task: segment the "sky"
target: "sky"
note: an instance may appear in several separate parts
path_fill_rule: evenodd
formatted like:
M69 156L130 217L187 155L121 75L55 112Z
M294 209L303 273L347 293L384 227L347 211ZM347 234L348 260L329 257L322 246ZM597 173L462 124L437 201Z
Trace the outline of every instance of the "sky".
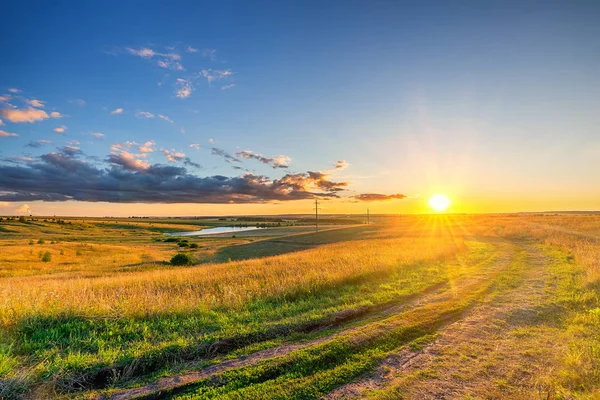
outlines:
M428 198L440 192L451 198L450 212L498 212L600 209L600 9L599 2L335 1L322 1L131 1L75 2L10 1L3 5L1 30L0 93L0 214L107 216L154 215L211 215L311 213L317 197L323 213L429 213Z

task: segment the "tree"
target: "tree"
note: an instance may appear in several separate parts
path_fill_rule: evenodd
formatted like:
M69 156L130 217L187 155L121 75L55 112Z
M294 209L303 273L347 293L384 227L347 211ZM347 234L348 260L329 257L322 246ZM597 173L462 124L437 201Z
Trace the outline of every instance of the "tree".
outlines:
M184 253L179 253L177 254L171 258L170 263L175 266L190 265L192 265L194 262L193 258L188 254Z

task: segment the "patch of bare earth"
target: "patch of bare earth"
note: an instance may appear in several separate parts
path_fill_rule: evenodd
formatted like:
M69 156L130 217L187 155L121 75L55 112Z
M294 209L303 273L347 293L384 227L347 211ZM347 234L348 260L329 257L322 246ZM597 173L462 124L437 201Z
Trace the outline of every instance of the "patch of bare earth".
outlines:
M444 327L435 341L421 350L413 351L406 347L385 359L372 374L338 388L324 398L331 399L363 398L369 395L377 395L389 399L547 399L554 398L550 378L555 355L561 353L564 345L558 341L559 328L551 318L545 318L552 314L552 306L546 301L550 294L545 257L537 247L526 245L522 248L526 252L521 284L498 293L493 293L459 320Z
M456 296L456 293L475 289L485 282L489 281L506 267L512 256L513 251L512 246L498 241L496 244L503 255L498 261L475 271L470 270L462 275L460 274L450 279L450 285L437 285L407 301L387 307L375 313L370 314L358 321L354 321L353 327L300 344L287 344L263 350L234 359L224 361L199 371L190 372L183 375L162 378L151 384L135 388L118 390L109 396L101 396L100 399L107 398L111 400L140 399L160 398L161 394L191 386L197 382L222 372L254 364L266 360L287 355L297 350L317 345L344 335L358 334L372 322L376 322L410 309L441 301L445 301Z

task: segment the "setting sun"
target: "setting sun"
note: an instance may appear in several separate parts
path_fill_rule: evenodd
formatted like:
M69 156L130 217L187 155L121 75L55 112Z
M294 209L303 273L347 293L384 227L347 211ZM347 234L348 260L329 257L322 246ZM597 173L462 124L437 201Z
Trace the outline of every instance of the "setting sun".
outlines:
M446 195L442 194L435 194L430 198L428 203L431 208L437 212L441 212L446 211L446 209L450 206L451 202L449 198Z

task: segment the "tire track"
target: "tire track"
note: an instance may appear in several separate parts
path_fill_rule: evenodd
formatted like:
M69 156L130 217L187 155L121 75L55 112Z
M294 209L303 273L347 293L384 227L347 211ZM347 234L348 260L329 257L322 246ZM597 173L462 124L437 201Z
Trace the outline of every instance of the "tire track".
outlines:
M180 390L191 386L200 381L222 372L247 366L269 359L286 356L292 352L330 341L344 335L357 335L372 323L379 323L388 318L392 318L407 310L421 307L439 302L444 302L456 298L461 293L473 291L490 281L507 268L513 256L514 250L510 244L499 241L493 241L496 248L501 248L500 257L487 267L456 280L451 281L450 285L436 285L400 304L393 305L359 320L353 321L350 328L303 343L295 344L287 344L259 351L246 356L221 362L203 369L178 376L162 378L151 384L135 388L119 390L106 397L101 395L100 399L120 400L131 399L158 399L175 390Z
M545 295L546 275L545 258L539 249L531 245L522 245L521 250L525 255L525 267L522 273L522 281L517 285L496 295L492 294L464 317L442 329L437 340L420 351L412 351L406 347L385 359L372 374L357 381L346 384L323 397L328 400L337 399L362 398L370 391L386 389L393 383L398 389L386 398L394 398L394 394L401 394L404 399L444 399L465 398L469 395L478 398L507 398L507 393L502 390L502 378L512 366L531 365L523 351L523 343L516 338L506 336L506 331L536 318ZM532 382L529 391L524 382L523 393L512 393L515 398L528 398L545 397L544 390ZM543 371L549 365L531 366ZM421 374L420 378L414 379L415 374ZM553 343L546 343L552 348ZM535 376L532 370L531 377Z

